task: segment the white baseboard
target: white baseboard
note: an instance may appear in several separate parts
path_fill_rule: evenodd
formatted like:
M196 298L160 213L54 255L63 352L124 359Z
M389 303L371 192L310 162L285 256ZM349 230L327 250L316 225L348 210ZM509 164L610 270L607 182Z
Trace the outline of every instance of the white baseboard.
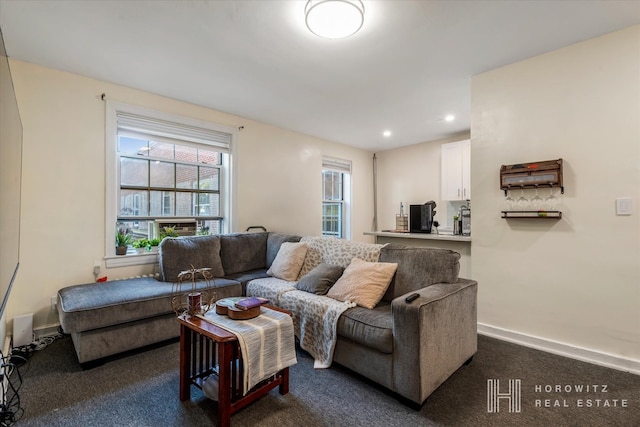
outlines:
M530 335L484 324L478 323L478 333L487 336L558 355L602 366L640 375L640 361L571 345Z
M34 334L36 339L51 336L57 335L59 333L58 331L58 327L60 326L59 322L54 324L50 324L38 327L39 328L34 328Z

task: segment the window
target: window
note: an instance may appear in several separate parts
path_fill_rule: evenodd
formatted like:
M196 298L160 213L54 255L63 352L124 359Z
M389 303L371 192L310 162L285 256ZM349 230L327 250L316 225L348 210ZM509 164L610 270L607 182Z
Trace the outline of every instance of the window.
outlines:
M108 185L112 186L107 198L107 257L114 254L113 243L109 236L114 236L117 228L129 229L134 238L161 238L165 226L177 224L176 231L181 235L204 234L217 234L230 230L230 153L232 132L212 124L169 115L134 107L108 103L107 114L107 150L113 154L108 155L107 174ZM131 262L116 262L117 265L129 265Z
M351 162L346 160L327 158L323 158L322 183L323 187L322 194L322 235L340 238L348 238L349 234L349 217L348 212L350 204L350 184Z

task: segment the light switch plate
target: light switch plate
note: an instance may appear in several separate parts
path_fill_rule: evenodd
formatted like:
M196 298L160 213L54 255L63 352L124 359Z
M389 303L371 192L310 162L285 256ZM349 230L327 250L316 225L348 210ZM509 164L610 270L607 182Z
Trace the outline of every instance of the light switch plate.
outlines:
M617 198L616 201L616 215L620 216L623 215L632 215L633 209L632 203L632 199L630 198Z

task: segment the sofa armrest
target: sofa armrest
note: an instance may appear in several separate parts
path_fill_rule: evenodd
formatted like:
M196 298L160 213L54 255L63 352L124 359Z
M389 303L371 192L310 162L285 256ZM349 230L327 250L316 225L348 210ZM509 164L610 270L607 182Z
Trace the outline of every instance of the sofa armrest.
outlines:
M394 391L416 403L420 404L441 384L477 351L477 281L459 278L455 283L438 283L415 291L421 296L410 303L406 303L405 299L411 292L394 299L392 303L393 327L393 371Z

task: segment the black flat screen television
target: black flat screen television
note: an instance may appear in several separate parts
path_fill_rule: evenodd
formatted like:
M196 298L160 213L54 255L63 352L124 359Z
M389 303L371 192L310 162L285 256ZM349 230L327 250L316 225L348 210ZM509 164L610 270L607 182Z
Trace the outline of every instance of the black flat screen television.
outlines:
M20 248L20 219L22 156L22 126L13 84L1 29L0 30L0 305L0 319L4 318L4 313L9 295L18 271Z

